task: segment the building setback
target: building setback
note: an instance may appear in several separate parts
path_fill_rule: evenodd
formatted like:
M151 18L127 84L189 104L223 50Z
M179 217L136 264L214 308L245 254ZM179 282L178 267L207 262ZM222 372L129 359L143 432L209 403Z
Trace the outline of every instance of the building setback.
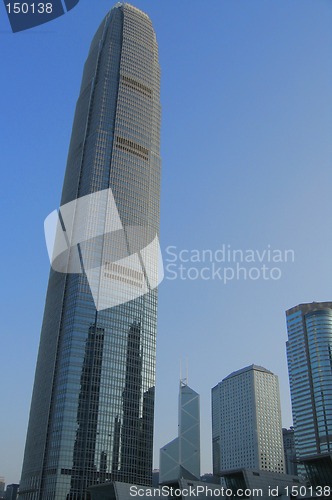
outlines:
M112 254L115 262L121 259L124 244L129 254L140 253L142 239L129 238L126 228L141 228L146 242L152 241L159 231L160 158L159 154L160 112L158 51L155 34L150 20L146 14L128 4L118 3L106 16L93 38L84 69L80 93L77 103L61 200L61 207L88 196L96 201L95 194L107 190L111 191L124 232L119 231L110 238L104 233L91 247L80 243L75 247L78 266L76 273L51 271L49 281L29 421L19 497L26 500L84 500L88 498L86 490L89 485L106 481L120 481L147 485L151 482L154 405L156 324L157 314L157 289L149 285L146 292L129 301L124 292L123 300L113 307L97 307L90 286L96 275L84 264L92 262L96 252ZM109 261L103 264L107 270L103 277L112 280L104 295L108 300L116 283L140 289L140 283L147 280L143 265L145 256L140 255L136 260L144 269L139 272ZM99 234L97 224L110 222L90 217L88 233ZM75 260L74 250L70 249L69 266ZM122 246L116 247L117 238L122 240Z
M278 377L266 369L256 365L252 365L232 373L212 389L212 436L213 470L214 475L220 475L224 471L246 468L282 473L284 472L284 457Z

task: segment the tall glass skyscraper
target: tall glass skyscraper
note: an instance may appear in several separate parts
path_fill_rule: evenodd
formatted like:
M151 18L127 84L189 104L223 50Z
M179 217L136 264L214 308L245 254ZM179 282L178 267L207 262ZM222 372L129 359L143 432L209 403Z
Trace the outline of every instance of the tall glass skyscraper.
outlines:
M295 436L295 443L298 459L326 453L331 455L332 449L332 302L301 304L286 311L288 335L287 353Z
M97 237L92 246L75 245L83 272L58 272L51 268L47 295L30 414L20 490L20 498L32 500L87 500L86 487L92 484L110 480L147 484L151 481L154 404L157 289L149 285L144 289L142 282L151 283L151 267L149 277L144 270L144 252L138 253L140 242L134 242L138 227L148 244L159 232L160 156L159 147L160 125L160 77L156 37L150 20L147 15L130 5L118 3L106 16L94 36L84 70L80 93L77 103L60 206L65 207L75 200L111 189L123 230ZM83 253L91 259L95 252L103 256L107 248L116 258L96 268L103 271L104 281L109 278L114 286L117 282L142 291L132 300L124 295L115 307L98 307L91 292L91 269L82 258ZM136 252L143 271L136 271L119 262L124 244L130 254ZM88 221L94 234L100 218L94 219L90 211ZM63 234L67 234L64 208L61 213ZM114 246L122 238L118 254ZM103 295L112 293L112 286ZM131 232L125 228L137 228Z

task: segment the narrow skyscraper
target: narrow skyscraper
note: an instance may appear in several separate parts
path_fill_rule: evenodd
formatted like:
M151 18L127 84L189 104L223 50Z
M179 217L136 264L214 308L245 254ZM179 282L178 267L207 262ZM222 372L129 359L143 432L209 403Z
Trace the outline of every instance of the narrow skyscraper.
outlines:
M309 477L313 483L317 479L320 485L325 484L332 486L332 302L314 303L301 304L286 311L288 336L287 347L287 355L295 435L295 445L298 459L306 468Z
M200 478L200 406L199 395L192 389L188 386L186 381L181 380L179 392L179 406L178 437L162 447L160 450L160 463L159 480L160 484L173 484L182 479L198 481Z
M232 373L212 389L212 430L213 474L218 475L223 471L227 471L244 468L284 473L284 455L278 377L265 368L256 365L252 365Z
M30 414L19 497L26 500L84 500L88 498L86 488L92 484L113 480L147 485L151 482L154 404L157 297L157 272L149 248L156 247L159 229L160 154L159 150L160 120L159 74L158 51L155 34L149 16L130 5L118 3L106 16L93 38L84 70L73 126L59 215L49 218L46 227L48 232L51 220L56 220L55 244L49 251L52 265L49 281Z

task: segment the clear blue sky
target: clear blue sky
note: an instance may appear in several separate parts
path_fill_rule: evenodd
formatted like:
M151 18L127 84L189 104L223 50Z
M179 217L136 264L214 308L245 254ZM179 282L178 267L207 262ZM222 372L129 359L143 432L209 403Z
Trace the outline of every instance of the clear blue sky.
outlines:
M332 96L332 4L330 0L237 0L214 0L204 3L197 0L136 0L135 5L150 15L157 33L162 71L162 167L161 242L165 258L169 244L180 249L216 250L225 244L237 249L294 249L296 262L279 265L283 273L279 280L234 280L226 285L219 280L165 280L160 286L155 440L156 450L177 435L177 403L180 357L189 359L189 384L201 394L202 472L211 471L210 388L231 372L252 363L263 365L279 376L284 427L292 424L285 350L286 335L284 310L302 302L332 300L331 170ZM17 34L11 34L3 5L0 10L0 32L2 51L2 131L2 246L1 349L0 476L4 475L7 483L19 481L49 267L43 232L43 220L59 203L74 111L84 63L92 37L101 20L113 3L105 0L82 0L70 13L41 27Z

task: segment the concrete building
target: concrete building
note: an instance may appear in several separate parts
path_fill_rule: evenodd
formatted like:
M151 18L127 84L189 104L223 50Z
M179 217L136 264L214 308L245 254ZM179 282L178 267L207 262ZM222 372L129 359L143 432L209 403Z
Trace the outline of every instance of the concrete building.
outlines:
M142 486L119 482L96 485L89 488L91 495L91 500L129 500L136 497L142 500L151 500L151 498L161 498L170 500L176 498L180 500L188 500L188 498L196 498L204 500L223 497L222 493L221 486L204 482L184 479L179 479L171 484L161 486L158 488Z
M277 497L280 499L285 499L294 498L290 495L295 488L298 492L300 487L305 485L298 476L293 476L265 470L251 469L246 469L244 468L223 473L223 477L227 489L232 490L235 498L246 498L254 500L257 498L262 498L265 500L269 500L270 498Z
M242 468L262 470L280 473L285 473L279 389L278 377L265 368L256 365L252 365L232 373L212 389L212 431L213 471L214 475L219 475L223 472Z

